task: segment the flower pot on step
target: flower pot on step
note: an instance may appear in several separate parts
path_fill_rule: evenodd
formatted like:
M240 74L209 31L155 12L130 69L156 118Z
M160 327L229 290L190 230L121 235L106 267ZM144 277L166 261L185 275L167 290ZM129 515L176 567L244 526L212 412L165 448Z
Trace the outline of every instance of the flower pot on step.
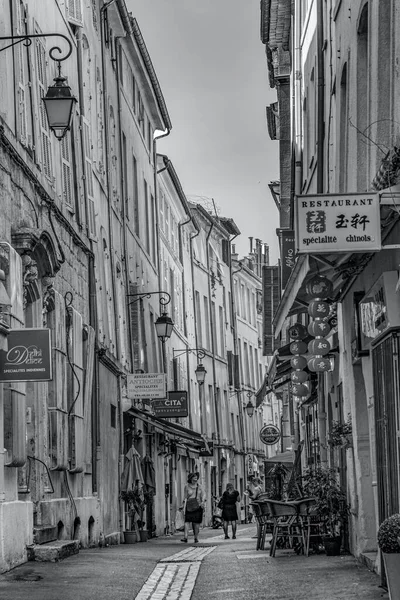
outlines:
M331 556L336 556L340 555L341 543L341 537L339 536L333 537L329 537L327 536L323 538L323 542L325 550L326 555Z
M137 533L136 531L124 531L124 543L127 544L131 544L136 543L138 542L138 538Z
M143 542L147 542L148 540L148 531L146 530L140 530L139 533L140 537L140 541Z

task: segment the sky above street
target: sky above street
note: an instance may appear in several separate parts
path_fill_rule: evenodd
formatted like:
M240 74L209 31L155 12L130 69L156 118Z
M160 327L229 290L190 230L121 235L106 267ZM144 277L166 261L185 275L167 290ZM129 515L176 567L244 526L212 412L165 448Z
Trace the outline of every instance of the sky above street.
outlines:
M157 150L171 159L188 199L194 202L200 202L211 208L213 198L220 215L233 218L242 233L235 241L237 252L242 256L249 252L249 237L258 238L270 245L270 264L278 264L278 243L275 231L279 224L278 212L268 187L270 181L279 179L278 160L278 141L271 141L268 134L265 112L266 106L276 101L276 90L269 87L265 47L260 40L260 0L127 0L128 9L137 20L158 77L172 123L172 133L158 142Z

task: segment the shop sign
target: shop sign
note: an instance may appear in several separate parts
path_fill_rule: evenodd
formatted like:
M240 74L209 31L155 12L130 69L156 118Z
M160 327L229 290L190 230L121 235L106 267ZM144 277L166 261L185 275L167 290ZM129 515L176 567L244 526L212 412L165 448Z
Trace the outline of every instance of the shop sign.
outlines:
M204 445L200 447L199 457L200 456L209 456L207 457L213 456L214 450L214 442L212 441L208 441L206 446L205 442Z
M250 477L254 475L254 466L253 455L249 454L247 457L247 473L248 477Z
M294 231L290 230L286 231L282 231L281 246L282 246L281 257L281 284L283 289L285 288L288 280L295 264L295 238Z
M21 328L21 329L10 330L7 338L8 344L8 350L0 351L0 381L6 382L39 381L48 381L52 379L51 342L50 333L50 329Z
M381 249L380 208L379 194L363 194L321 195L298 196L296 204L295 232L297 251L304 254L377 251Z
M267 445L272 445L278 442L281 436L281 431L273 424L266 424L260 431L260 438L263 443Z
M382 274L359 303L358 310L358 315L360 323L360 350L366 350L369 343L390 328L400 326L400 307L396 290L396 286L398 282L398 271L390 271Z
M152 406L155 416L163 418L178 417L188 417L187 391L169 391L166 398L153 400Z
M127 396L129 399L156 398L166 398L166 375L163 373L135 373L127 375Z

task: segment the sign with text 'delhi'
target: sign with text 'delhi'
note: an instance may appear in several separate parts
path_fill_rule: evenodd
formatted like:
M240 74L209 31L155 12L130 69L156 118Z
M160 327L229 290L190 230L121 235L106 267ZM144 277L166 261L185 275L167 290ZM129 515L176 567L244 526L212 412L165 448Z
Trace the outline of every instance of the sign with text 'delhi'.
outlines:
M44 381L52 380L51 342L50 335L50 329L23 328L21 329L10 330L7 337L8 349L0 351L0 381L5 382Z

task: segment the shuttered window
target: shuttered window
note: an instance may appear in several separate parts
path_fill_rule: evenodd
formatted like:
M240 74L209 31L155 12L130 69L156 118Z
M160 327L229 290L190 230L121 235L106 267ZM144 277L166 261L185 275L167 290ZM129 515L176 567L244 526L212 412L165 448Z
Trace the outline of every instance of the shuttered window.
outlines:
M26 47L22 44L16 45L16 55L17 93L18 109L17 107L18 123L18 134L20 141L24 144L28 143L27 134L27 84L25 68L26 54ZM25 22L25 10L23 5L20 0L16 0L16 13L17 35L25 35L26 31Z
M276 344L273 331L273 319L277 309L280 299L280 291L279 268L278 266L264 266L262 271L263 287L263 339L264 337L263 352L264 356L273 354L276 348Z
M72 211L74 210L74 194L72 170L71 151L71 135L68 131L61 141L62 176L62 199L66 207Z
M83 24L82 0L67 0L67 17L69 21L76 25L82 26Z
M69 422L69 449L70 471L75 472L81 472L84 468L84 447L83 398L83 360L82 327L82 316L73 308L69 306L67 320L68 325L67 332L68 364L67 365L67 403Z
M82 123L84 142L85 181L86 200L87 208L88 233L91 238L96 236L95 212L94 197L93 177L92 162L92 150L90 130L90 126L87 120L82 116Z
M45 49L39 37L36 41L36 58L37 80L37 95L39 106L38 105L41 146L41 156L42 168L45 175L50 178L52 174L51 153L51 149L50 132L45 107L42 98L46 95L47 89L46 61L45 54Z

